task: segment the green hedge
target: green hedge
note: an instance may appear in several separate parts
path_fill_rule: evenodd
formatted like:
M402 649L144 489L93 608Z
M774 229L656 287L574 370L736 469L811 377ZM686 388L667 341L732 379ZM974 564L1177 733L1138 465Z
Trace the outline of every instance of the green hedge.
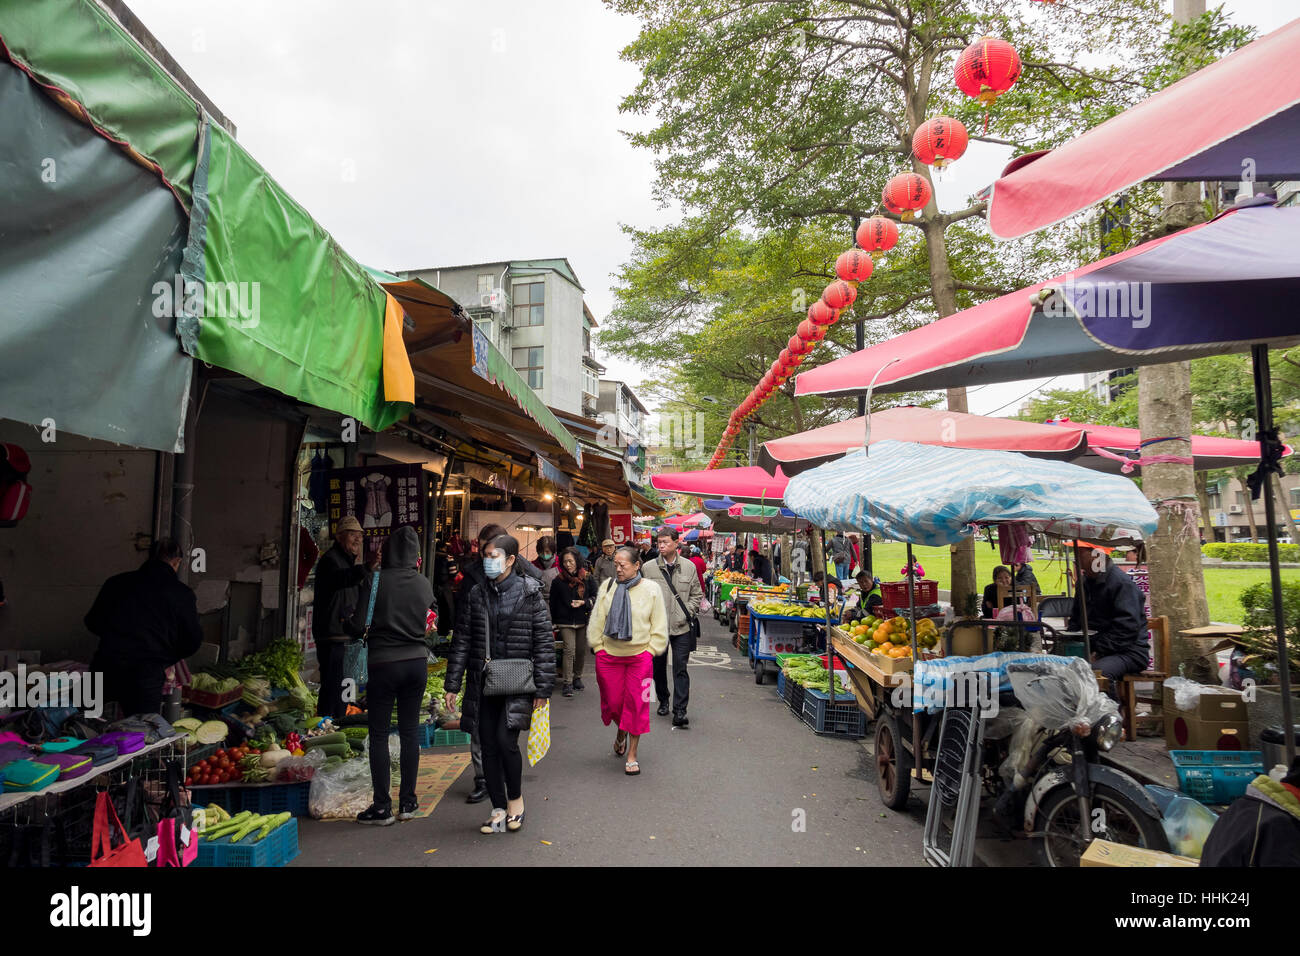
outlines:
M1202 546L1202 551L1206 556L1230 561L1253 562L1268 562L1268 544L1240 543L1207 543ZM1279 544L1278 548L1281 561L1290 563L1300 561L1300 544Z

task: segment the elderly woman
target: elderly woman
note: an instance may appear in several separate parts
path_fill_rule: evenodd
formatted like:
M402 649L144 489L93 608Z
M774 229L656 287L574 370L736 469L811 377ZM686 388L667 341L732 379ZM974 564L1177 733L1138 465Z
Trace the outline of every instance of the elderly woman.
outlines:
M653 658L666 651L668 643L668 619L661 588L653 582L646 583L641 576L641 555L635 547L624 546L615 553L615 578L604 583L597 595L587 627L587 643L595 656L595 667L601 702L601 717L606 726L616 721L618 729L614 745L615 755L626 756L625 774L639 775L638 751L639 739L650 729L648 688L653 680Z

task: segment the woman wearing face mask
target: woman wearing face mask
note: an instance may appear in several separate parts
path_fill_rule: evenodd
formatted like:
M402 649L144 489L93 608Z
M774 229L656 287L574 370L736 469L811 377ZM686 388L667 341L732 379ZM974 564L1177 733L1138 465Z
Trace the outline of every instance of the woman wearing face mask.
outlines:
M618 729L614 745L615 755L626 756L625 771L626 775L639 775L637 755L640 737L650 729L648 688L653 679L653 658L666 651L668 643L668 618L661 587L642 580L640 554L634 546L624 546L615 553L615 578L604 582L596 598L587 627L587 643L595 655L595 666L601 701L601 717L606 726L615 721Z
M462 709L462 727L479 737L487 788L493 802L493 816L480 827L482 833L517 832L524 824L524 806L521 789L523 762L517 736L530 728L532 711L549 698L554 682L554 643L551 619L538 582L515 573L519 548L515 538L501 534L486 547L483 566L486 581L470 589L464 614L459 618L449 655L444 685L448 709L452 708L463 683L466 689ZM483 696L483 672L489 640L493 659L531 659L536 690L534 696Z
M537 557L533 564L538 571L544 572L557 566L554 538L547 536L542 536L537 543Z
M552 621L559 631L564 648L562 696L572 698L574 690L583 690L582 679L587 651L586 627L594 598L594 588L576 549L570 548L561 555L558 575L551 585L549 598Z

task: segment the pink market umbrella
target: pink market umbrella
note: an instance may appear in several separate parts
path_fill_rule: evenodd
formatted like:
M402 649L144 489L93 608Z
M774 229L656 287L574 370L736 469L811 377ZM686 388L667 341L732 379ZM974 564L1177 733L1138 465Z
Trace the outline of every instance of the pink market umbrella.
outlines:
M682 530L693 528L706 528L711 526L712 520L707 514L701 512L688 515L669 516L664 519L664 524Z
M1300 23L1298 19L1203 68L1052 151L1017 157L993 186L988 215L991 233L1002 239L1017 238L1059 222L1142 181L1238 181L1249 177L1264 182L1300 179Z
M650 477L650 484L656 490L713 499L729 498L732 502L755 504L779 504L784 494L787 478L778 467L773 475L759 466L738 467L656 474Z
M1082 429L987 417L939 409L904 406L872 412L870 442L890 440L973 449L1013 451L1048 459L1069 460L1086 453L1086 440ZM862 448L865 431L864 416L850 419L782 438L768 441L761 446L759 460L763 467L781 469L791 476Z
M1089 453L1075 460L1075 464L1101 471L1130 473L1135 467L1141 467L1139 452L1144 456L1160 455L1160 447L1158 439L1143 446L1139 429L1076 423L1066 418L1047 422L1047 426L1062 427L1086 432ZM1193 435L1191 439L1193 466L1196 470L1208 470L1252 464L1259 461L1261 453L1260 442L1220 437ZM1284 446L1283 456L1293 454L1291 446Z

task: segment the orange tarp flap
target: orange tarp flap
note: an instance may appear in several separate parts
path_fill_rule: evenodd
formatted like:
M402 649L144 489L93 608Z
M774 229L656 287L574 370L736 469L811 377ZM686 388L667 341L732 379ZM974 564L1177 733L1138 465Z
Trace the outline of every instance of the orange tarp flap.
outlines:
M401 402L413 405L415 401L415 381L408 354L403 341L404 312L394 297L386 292L386 307L384 323L383 352L383 375L384 399L388 402Z

